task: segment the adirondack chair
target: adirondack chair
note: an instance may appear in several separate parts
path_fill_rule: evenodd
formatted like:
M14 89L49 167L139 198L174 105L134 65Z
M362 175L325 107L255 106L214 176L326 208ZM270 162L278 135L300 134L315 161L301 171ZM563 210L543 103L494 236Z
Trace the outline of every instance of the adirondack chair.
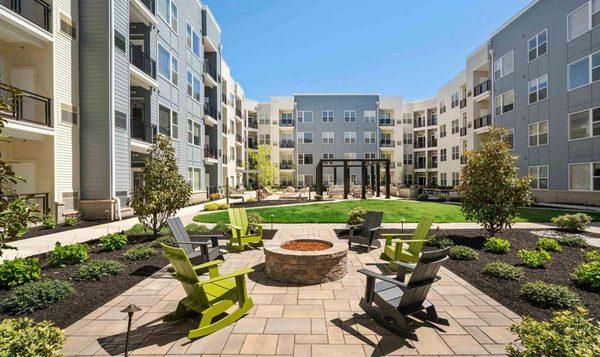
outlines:
M372 247L377 248L382 247L378 240L382 224L383 212L367 211L364 222L359 225L348 226L349 234L348 244L350 248L352 243L359 244L367 246L367 250L369 253Z
M230 241L227 244L228 248L234 251L243 251L245 244L249 244L253 246L263 246L263 240L262 236L263 230L262 226L258 224L249 223L247 217L245 208L229 208L228 212L230 223L228 225L231 229L232 236ZM250 228L255 228L257 232L252 232Z
M420 254L424 243L426 242L426 238L434 219L425 217L421 219L414 233L402 233L384 234L382 235L386 240L385 246L380 258L384 260L390 261L389 266L390 269L395 271L397 267L396 261L401 261L409 263L416 263L419 259ZM404 244L407 244L407 249L404 249ZM396 239L404 237L408 239Z
M253 306L253 302L247 293L245 276L255 270L247 268L225 275L219 275L218 266L223 260L217 260L194 266L190 261L183 249L162 244L164 255L169 259L175 271L172 276L182 283L187 296L180 301L175 312L166 317L164 321L175 321L199 314L200 320L198 328L189 330L188 338L193 339L201 337L217 331L233 323L245 315ZM199 280L197 270L208 269L209 273L209 280ZM224 313L236 304L240 306L229 314Z
M396 262L399 271L396 278L379 274L366 269L362 269L357 271L367 276L365 294L358 305L377 322L391 331L404 336L409 331L406 316L425 313L423 319L435 322L443 322L439 319L434 305L427 300L428 293L433 283L441 279L437 274L443 262L447 259L449 248L436 251L424 252L415 265L399 261ZM413 271L408 282L403 282L407 270ZM374 308L374 303L379 309Z
M214 260L223 256L219 249L218 235L196 235L194 234L190 237L179 217L167 218L167 224L173 235L178 246L182 248L192 263L193 264L199 264ZM199 251L195 251L195 247L200 247ZM198 239L198 240L192 242L191 238Z

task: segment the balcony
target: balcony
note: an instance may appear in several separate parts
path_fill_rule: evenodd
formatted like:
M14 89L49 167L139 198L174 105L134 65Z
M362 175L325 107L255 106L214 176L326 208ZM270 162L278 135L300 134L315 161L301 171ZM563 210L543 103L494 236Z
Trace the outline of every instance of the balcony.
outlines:
M391 140L381 140L380 143L380 147L388 148L392 148L395 147L395 141Z
M225 154L223 154L222 157L222 161L224 165L227 165L228 161L228 156Z
M227 135L228 131L228 127L227 124L223 123L222 128L222 133L226 135Z
M433 137L434 138L430 138L429 142L428 140L428 145L426 146L431 147L437 147L437 138Z
M203 69L205 77L208 81L208 84L212 86L212 87L216 87L217 85L217 80L216 82L217 77L217 73L216 71L210 63L208 59L205 59L203 65Z
M217 160L218 156L218 149L215 147L205 146L204 151L204 157L207 158Z
M237 117L242 118L242 112L239 107L236 107L235 112Z
M461 129L460 127L460 134L461 138L462 136L466 136L467 134L467 129L466 127L462 127Z
M414 144L414 148L417 149L427 148L426 147L426 142L424 137L420 137L419 139L418 137Z
M460 100L459 104L460 108L461 109L465 108L467 105L467 101L465 97L464 99Z
M426 125L426 121L423 119L419 119L414 121L414 127L417 128L425 127Z
M433 126L437 125L437 116L435 117L431 117L427 122L427 126Z
M279 124L282 127L294 127L295 125L295 123L293 119L282 119Z
M437 162L430 162L427 166L428 169L437 169L438 167L438 166Z
M143 4L144 4L149 11L153 14L156 14L155 9L156 8L155 4L155 0L138 0Z
M236 162L236 166L239 167L243 167L243 163L241 159L237 159Z
M9 119L51 127L52 127L51 118L51 99L31 92L12 87L6 84L0 83L0 96L10 108L8 112L2 113L2 116Z
M248 128L257 129L258 129L258 120L248 119L247 126L248 124Z
M153 79L156 79L156 62L152 59L145 53L135 46L134 44L130 43L129 46L129 51L130 63L134 66Z
M294 141L292 140L281 140L280 143L280 148L294 148L295 146Z
M492 119L491 115L487 114L489 115L485 115L479 118L474 120L474 129L476 130L487 126L492 125Z
M227 97L226 93L222 93L221 99L222 97L222 103L225 105L229 104L228 103Z
M243 139L241 134L236 134L236 142L241 143L243 143Z
M379 124L380 122L380 126L393 126L395 125L395 121L393 119L389 118L384 118L386 119L380 119Z
M491 85L490 80L487 80L479 84L473 88L474 96L475 97L476 97L491 90Z
M130 133L132 139L136 139L148 143L153 143L155 137L157 133L157 126L152 124L136 118L132 118L130 124L131 125L130 129L131 135Z
M248 149L258 149L258 145L256 141L252 139L248 139L247 146Z
M213 105L208 102L205 102L204 105L204 114L209 116L216 120L218 117L217 110Z
M293 162L289 161L283 161L279 164L279 168L282 170L292 170L293 168Z
M0 5L5 7L24 18L32 23L48 32L52 32L51 21L51 17L52 10L49 4L41 0L0 0Z

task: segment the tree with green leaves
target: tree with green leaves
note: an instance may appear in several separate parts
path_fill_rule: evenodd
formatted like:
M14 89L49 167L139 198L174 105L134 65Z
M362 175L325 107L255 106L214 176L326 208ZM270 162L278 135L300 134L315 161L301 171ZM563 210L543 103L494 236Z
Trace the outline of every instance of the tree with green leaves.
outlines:
M175 157L175 150L169 138L159 133L156 138L147 158L141 174L141 184L132 192L131 203L132 207L137 214L140 222L151 231L156 239L161 229L165 226L167 218L174 216L177 211L190 203L191 187L179 172Z
M277 168L276 164L271 161L271 147L268 145L259 145L257 151L250 151L249 154L250 158L254 163L254 167L255 171L254 175L257 182L257 196L260 200L260 191L261 187L269 187L274 186Z
M480 223L488 232L491 237L504 228L510 228L515 219L517 207L529 205L531 201L530 177L520 177L516 164L517 158L511 153L509 144L504 140L505 134L505 129L492 128L488 138L479 149L464 153L467 160L461 171L461 182L457 189L462 200L462 211L467 219Z
M11 195L13 187L20 182L26 182L16 174L11 167L11 166L0 157L0 256L1 258L3 249L17 249L6 244L7 241L17 239L23 236L27 231L29 225L37 220L38 206L29 202L30 197L15 197ZM10 108L0 97L0 113L4 113L10 112ZM4 127L4 118L0 115L0 141L7 141L9 140L1 135Z

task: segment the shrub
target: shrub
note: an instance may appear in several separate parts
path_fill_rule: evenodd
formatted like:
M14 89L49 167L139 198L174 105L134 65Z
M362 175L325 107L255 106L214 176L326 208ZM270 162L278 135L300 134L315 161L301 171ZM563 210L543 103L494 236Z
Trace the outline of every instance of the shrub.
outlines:
M506 239L495 237L491 237L486 240L486 242L483 248L495 254L504 254L509 252L510 248L510 242Z
M551 260L552 257L551 254L543 250L529 250L523 249L518 251L518 255L526 266L533 269L545 267L546 263Z
M41 225L43 229L54 229L56 226L56 221L53 217L49 216L45 216L42 222L42 225Z
M212 201L217 200L221 198L221 195L218 193L213 193L209 195L209 200Z
M583 248L587 247L587 244L584 238L582 237L571 235L565 235L567 236L560 237L557 239L558 243L562 246L574 247L579 248Z
M316 201L320 201L323 200L323 196L318 194L317 193L314 197L315 202Z
M587 252L586 255L586 259L589 261L600 261L600 250L592 250L594 251Z
M511 326L509 330L517 335L521 346L507 345L507 354L512 357L523 356L527 357L540 356L595 356L600 355L600 323L586 317L587 312L584 308L580 307L573 311L569 310L554 312L552 319L545 321L537 321L530 317L525 317L522 321Z
M247 218L249 223L260 224L264 222L264 221L263 217L257 212L251 211L247 213Z
M226 202L222 202L217 204L218 205L218 209L221 210L225 210L230 208L230 204L224 203Z
M426 193L422 193L418 195L417 198L418 201L427 201L429 199L429 195Z
M221 222L218 222L213 228L214 231L225 232L230 232L231 230L229 226L225 223Z
M569 232L575 232L584 231L591 224L592 218L588 215L584 213L578 213L576 214L567 214L552 218L552 222L556 224L559 228Z
M355 207L350 211L349 216L347 220L347 225L358 225L363 223L366 215L366 210L365 210L360 207Z
M450 249L449 254L450 258L454 260L466 261L478 259L479 255L475 250L469 247L460 245L455 245Z
M152 230L146 227L142 224L140 223L136 223L136 224L124 232L124 234L128 236L133 235L145 235L152 234ZM168 226L165 226L161 228L160 232L163 233L170 233L170 228L169 230Z
M100 237L100 243L104 250L111 251L117 250L121 250L124 246L128 244L128 240L126 235L117 233L110 234Z
M215 211L219 209L219 204L217 203L207 203L206 205L205 203L204 210L207 211Z
M498 278L508 280L515 280L520 279L523 275L523 271L519 268L503 262L497 261L486 264L482 272L486 275Z
M536 243L536 247L542 250L544 250L550 252L558 252L562 251L562 249L559 244L557 240L555 239L545 237L541 237Z
M176 242L174 237L169 235L165 236L160 237L149 243L149 246L153 248L158 248L158 249L162 248L162 244L173 246L176 246Z
M68 265L79 264L83 263L84 261L88 259L88 246L82 243L78 243L71 245L62 246L59 242L56 242L55 247L50 253L49 262L51 266L56 267Z
M185 227L186 231L195 233L202 234L209 232L210 230L207 226L198 224L196 223L190 223Z
M532 304L544 308L553 308L560 309L573 307L579 303L579 298L577 294L571 291L568 287L560 285L547 283L542 281L534 281L523 284L521 291L521 295Z
M77 225L78 221L79 220L75 217L66 217L64 220L64 225L70 227L74 227Z
M48 307L55 303L63 300L71 296L75 290L69 282L53 279L36 282L31 282L14 288L10 293L0 304L0 310L9 314L15 315L27 313Z
M17 319L5 319L0 324L0 355L5 356L35 356L56 357L61 356L61 350L65 342L65 337L61 329L54 326L52 322L48 321L37 322L29 318L19 318Z
M144 244L140 244L127 250L123 255L125 259L132 261L140 261L147 260L157 253L156 250L149 245Z
M249 197L246 201L246 202L251 204L252 203L256 202L256 199L253 197Z
M581 264L575 272L571 276L574 281L579 285L585 288L593 290L600 290L600 260L594 260L589 262Z
M33 281L39 280L41 276L41 270L39 260L38 258L17 258L13 260L7 260L0 264L0 288L12 287Z
M443 249L444 248L450 247L454 245L454 241L449 238L445 236L434 234L435 235L430 235L427 240L426 244L431 247L439 248Z
M74 276L74 280L85 281L98 281L103 277L111 275L114 276L121 274L125 269L125 265L117 261L113 260L93 260L87 264L80 267L76 274Z

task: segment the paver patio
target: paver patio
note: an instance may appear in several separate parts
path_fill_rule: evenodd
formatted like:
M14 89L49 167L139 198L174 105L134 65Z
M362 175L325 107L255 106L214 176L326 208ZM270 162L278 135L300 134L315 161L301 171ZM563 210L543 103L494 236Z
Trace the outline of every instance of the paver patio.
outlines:
M350 250L348 257L348 275L339 281L312 286L288 286L268 279L262 270L264 259L263 250L253 250L240 253L226 254L226 261L219 267L225 272L253 266L257 271L247 280L249 293L256 305L248 315L229 327L201 339L190 341L186 336L189 328L197 326L197 322L187 320L174 323L164 323L161 318L174 310L177 303L185 294L179 282L171 278L167 268L156 273L66 329L67 341L63 351L64 355L118 355L124 352L126 321L120 310L132 303L143 309L135 315L130 342L131 355L232 355L345 356L416 355L485 355L504 354L504 345L515 339L507 329L510 323L521 320L518 316L446 269L439 271L443 279L435 284L429 296L448 325L415 323L415 337L403 338L392 334L370 319L357 305L364 291L365 277L356 270L363 268L385 271L385 263L379 259L380 250L374 250L369 254L361 250ZM281 226L275 238L296 236L335 240L333 225L307 225Z

